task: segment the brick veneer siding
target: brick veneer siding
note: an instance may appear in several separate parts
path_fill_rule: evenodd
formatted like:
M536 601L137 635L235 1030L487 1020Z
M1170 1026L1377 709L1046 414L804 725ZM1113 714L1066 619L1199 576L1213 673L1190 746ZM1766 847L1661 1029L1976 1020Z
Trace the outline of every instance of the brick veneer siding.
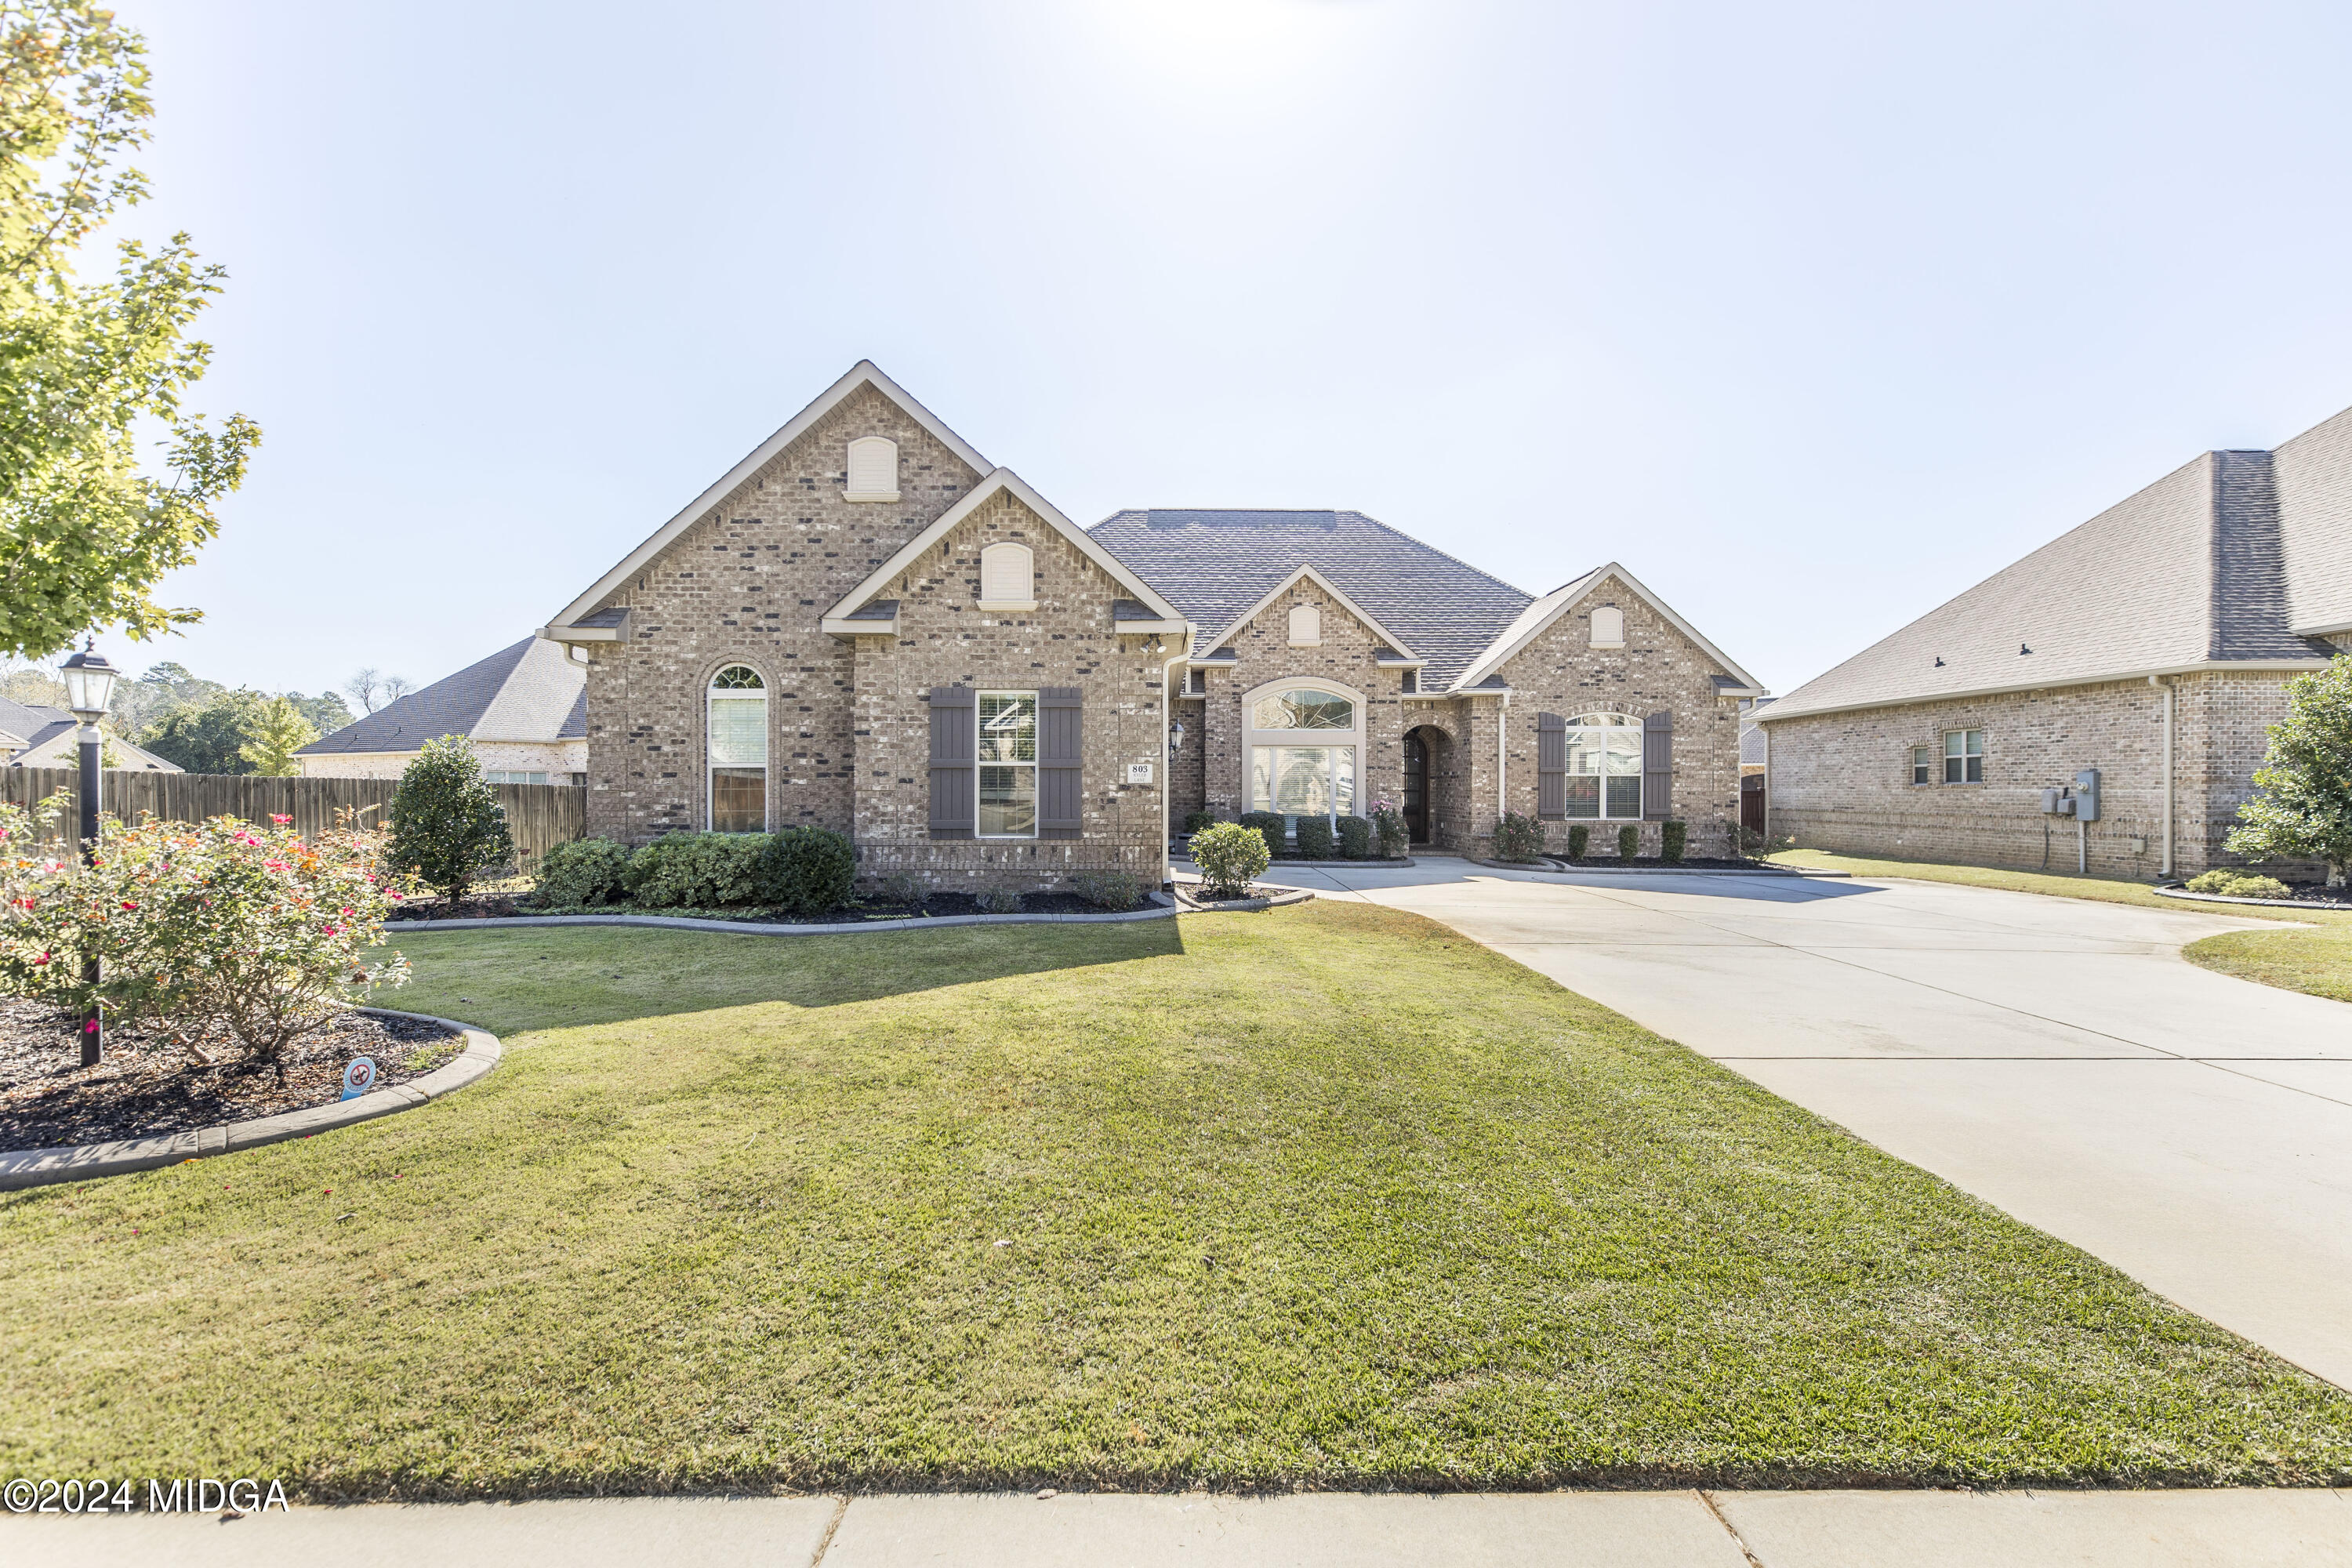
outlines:
M1171 761L1169 771L1171 832L1181 832L1185 818L1191 813L1206 808L1205 733L1207 725L1206 700L1179 696L1173 700L1172 715L1187 730L1181 747ZM1173 673L1171 683L1181 689L1184 670L1181 665Z
M1465 718L1474 699L1422 700L1405 702L1402 728L1407 731L1422 729L1428 750L1427 798L1423 805L1428 816L1430 846L1465 854L1475 848L1474 828L1477 820L1465 734ZM1397 796L1402 805L1402 778Z
M772 827L807 823L846 832L854 826L854 653L849 644L820 631L820 615L966 493L980 477L880 392L867 386L847 398L665 550L614 602L629 607L626 642L595 647L588 675L589 832L636 844L672 829L707 827L703 736L707 681L719 668L740 661L761 672L769 694L769 820ZM866 435L885 435L898 443L900 500L893 504L845 501L846 442Z
M1712 677L1728 673L1643 599L1606 579L1504 664L1499 673L1513 691L1507 715L1505 809L1534 816L1538 807L1538 719L1547 711L1570 721L1586 712L1611 712L1640 719L1662 710L1673 714L1672 781L1667 813L1689 824L1689 853L1712 856L1731 850L1729 833L1738 821L1738 715L1736 703L1718 696ZM1624 647L1601 649L1591 647L1591 612L1607 605L1622 612ZM1593 853L1613 855L1616 819L1579 819L1592 831ZM1570 822L1545 823L1547 847L1564 853ZM1657 852L1659 823L1642 824L1642 852ZM1495 817L1491 808L1474 831L1490 837ZM1492 756L1493 731L1482 728L1484 749Z
M572 774L586 769L587 742L579 740L550 742L476 741L476 754L484 772L547 772L551 783L570 783ZM397 778L419 753L413 751L404 752L357 752L320 753L299 758L304 777Z
M2142 681L2055 688L1768 721L1769 828L1805 847L2036 869L2043 864L2046 828L2049 867L2072 871L2076 864L2076 825L2041 813L2040 791L2070 783L2078 769L2101 769L2101 820L2083 826L2089 869L2095 874L2153 880L2162 866L2163 691ZM2267 730L2285 715L2287 671L2216 672L2175 676L2174 868L2183 878L2235 859L2222 847L2267 746ZM1983 784L1910 784L1910 748L1929 746L1939 780L1944 733L1970 728L1985 731Z
M1131 594L1013 496L1001 491L956 526L924 559L879 595L898 599L898 634L856 638L855 727L858 752L854 834L861 852L861 874L874 879L908 871L947 888L1046 889L1076 871L1125 868L1159 886L1166 852L1160 792L1164 720L1161 682L1176 645L1164 655L1148 651L1152 638L1115 635L1111 604ZM1080 837L1075 839L934 840L929 831L929 689L956 684L982 690L1077 688L1081 696L1082 807ZM999 541L1023 543L1033 551L1036 609L1018 612L978 609L980 552ZM1152 784L1126 784L1127 765L1153 763Z

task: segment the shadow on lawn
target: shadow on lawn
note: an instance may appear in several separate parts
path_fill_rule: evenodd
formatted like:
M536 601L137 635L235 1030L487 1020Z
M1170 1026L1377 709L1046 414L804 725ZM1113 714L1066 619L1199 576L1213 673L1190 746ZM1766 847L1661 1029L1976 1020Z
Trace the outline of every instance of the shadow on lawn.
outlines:
M1184 947L1176 919L1112 924L969 927L848 935L792 937L611 927L395 933L394 942L413 962L415 979L409 986L379 998L380 1005L461 1019L498 1032L607 1023L770 1002L815 1009L1021 975L1183 954Z

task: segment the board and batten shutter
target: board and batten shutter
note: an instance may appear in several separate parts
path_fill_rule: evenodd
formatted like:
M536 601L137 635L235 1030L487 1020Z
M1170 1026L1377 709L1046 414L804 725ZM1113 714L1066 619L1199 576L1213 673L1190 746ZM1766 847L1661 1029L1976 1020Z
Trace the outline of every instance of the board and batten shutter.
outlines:
M1559 715L1545 712L1538 715L1538 818L1545 820L1559 820L1565 817L1566 740L1567 724Z
M1673 716L1669 710L1645 716L1643 727L1643 820L1666 820L1672 816L1671 789L1672 773Z
M972 839L976 831L976 691L969 687L933 688L930 692L929 834L932 838Z
M1081 694L1079 689L1041 689L1038 693L1038 830L1040 838L1079 838L1082 820Z

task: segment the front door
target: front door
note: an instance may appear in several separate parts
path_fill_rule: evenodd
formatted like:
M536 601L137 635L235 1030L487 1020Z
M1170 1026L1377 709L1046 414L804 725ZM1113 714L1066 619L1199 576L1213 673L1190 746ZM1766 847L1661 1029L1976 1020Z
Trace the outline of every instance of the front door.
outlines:
M1428 753L1425 741L1417 730L1405 735L1402 813L1407 826L1409 843L1423 846L1429 842L1428 821Z

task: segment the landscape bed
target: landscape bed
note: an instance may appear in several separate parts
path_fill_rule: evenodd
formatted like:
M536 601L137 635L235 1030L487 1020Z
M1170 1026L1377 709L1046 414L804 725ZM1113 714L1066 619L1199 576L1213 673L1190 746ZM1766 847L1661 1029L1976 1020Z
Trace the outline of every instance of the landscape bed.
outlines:
M1443 928L1398 910L1319 901L1242 921L1206 915L1119 925L967 927L798 942L629 927L402 933L417 973L401 1005L478 1022L509 1046L502 1069L472 1091L408 1115L152 1173L0 1197L0 1469L16 1473L258 1474L312 1500L808 1488L1544 1487L1560 1485L2317 1484L2352 1479L2352 1398L2154 1296L2110 1268Z

